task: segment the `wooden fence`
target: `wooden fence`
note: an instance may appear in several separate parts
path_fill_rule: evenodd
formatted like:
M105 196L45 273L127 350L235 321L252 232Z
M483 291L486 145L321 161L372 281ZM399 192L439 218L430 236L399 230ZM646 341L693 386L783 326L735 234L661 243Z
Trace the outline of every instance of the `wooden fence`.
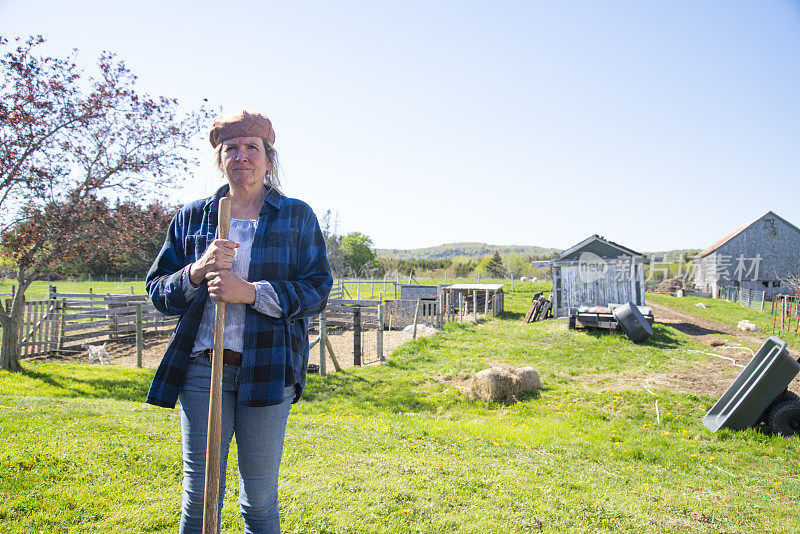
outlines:
M177 322L177 317L163 317L143 295L107 295L51 292L50 298L25 302L18 333L18 344L22 358L52 354L83 352L82 344L88 340L93 342L119 339L136 335L138 329L156 331L160 328L173 328ZM7 299L5 303L6 309L10 309L12 299Z
M385 300L384 307L383 323L385 328L390 329L401 329L413 324L416 316L417 324L423 324L437 328L443 328L444 318L439 300L414 299L414 300L407 299L403 300Z

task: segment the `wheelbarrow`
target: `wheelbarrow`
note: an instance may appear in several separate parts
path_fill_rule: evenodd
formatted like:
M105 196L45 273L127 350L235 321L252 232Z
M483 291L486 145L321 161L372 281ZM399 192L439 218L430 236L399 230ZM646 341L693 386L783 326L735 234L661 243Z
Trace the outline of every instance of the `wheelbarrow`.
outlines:
M728 389L703 418L703 424L712 432L716 432L721 428L741 430L765 423L768 429L774 433L786 436L800 435L800 397L786 388L800 371L800 361L796 361L789 355L786 342L772 335L762 346Z

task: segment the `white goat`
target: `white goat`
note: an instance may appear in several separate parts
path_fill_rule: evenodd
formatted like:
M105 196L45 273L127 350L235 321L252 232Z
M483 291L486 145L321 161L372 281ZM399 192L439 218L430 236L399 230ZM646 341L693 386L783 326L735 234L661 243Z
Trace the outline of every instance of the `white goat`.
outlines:
M110 365L110 355L106 348L107 343L104 343L102 346L98 345L92 345L84 343L82 346L87 352L88 354L89 363L93 363L96 358L102 365L103 361L103 358L105 358L105 363Z

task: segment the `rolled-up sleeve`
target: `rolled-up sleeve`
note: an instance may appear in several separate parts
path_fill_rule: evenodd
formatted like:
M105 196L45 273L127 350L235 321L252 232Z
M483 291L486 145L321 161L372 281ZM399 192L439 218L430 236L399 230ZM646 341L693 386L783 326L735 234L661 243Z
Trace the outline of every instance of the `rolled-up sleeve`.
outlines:
M282 311L280 304L279 297L270 283L265 281L254 282L256 289L256 296L253 308L257 311L265 315L276 318L282 317Z
M182 270L182 284L184 295L187 301L192 300L197 293L200 285L196 286L191 283L190 276L190 270L191 264Z

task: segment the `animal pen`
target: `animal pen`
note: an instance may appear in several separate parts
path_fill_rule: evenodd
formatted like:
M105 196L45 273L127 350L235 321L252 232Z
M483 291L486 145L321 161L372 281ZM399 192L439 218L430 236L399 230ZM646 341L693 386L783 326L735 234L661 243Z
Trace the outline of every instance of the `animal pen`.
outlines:
M430 334L432 328L441 329L446 321L466 320L469 313L475 320L480 313L498 315L503 309L502 284L465 284L456 286L419 286L405 290L405 298L390 300L343 299L341 287L335 289L323 312L309 321L310 371L325 374L330 370L329 363L338 371L342 366L376 364L401 343L416 338L418 332ZM21 357L76 356L84 352L84 344L95 344L110 341L136 341L136 365L141 366L144 333L168 334L175 327L179 317L166 317L156 310L145 294L132 295L85 293L59 293L52 285L47 299L25 301L18 333L18 344ZM11 299L5 299L6 310L10 309Z
M18 329L18 345L21 356L25 358L54 355L82 354L84 343L131 338L137 341L137 363L141 361L141 339L146 331L159 332L174 328L177 323L177 317L165 317L147 300L145 295L119 295L87 293L58 293L52 286L47 299L25 301ZM11 306L11 299L6 299L4 304L7 313Z

